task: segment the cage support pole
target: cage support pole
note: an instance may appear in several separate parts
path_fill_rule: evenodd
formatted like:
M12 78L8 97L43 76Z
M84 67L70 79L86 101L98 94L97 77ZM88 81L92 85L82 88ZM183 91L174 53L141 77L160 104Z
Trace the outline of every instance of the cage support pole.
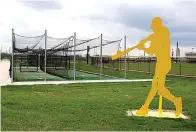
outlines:
M149 73L150 75L151 67L151 57L149 57Z
M27 66L26 66L28 69L28 45L27 48L27 53L26 60Z
M181 59L180 62L180 77L182 74L182 70Z
M1 60L2 56L1 58L2 50L2 45L0 45L1 46L0 49L0 62Z
M102 35L101 33L101 37L100 50L100 81L102 78Z
M73 40L74 44L74 81L76 78L76 67L75 63L76 59L75 53L76 49L76 31L74 34L74 42Z
M38 65L39 61L38 58L39 60L38 55L36 55L36 58L37 62L36 60L37 66L37 73L38 71L39 63Z
M46 54L47 50L47 30L45 30L45 60L44 58L45 64L44 63L45 67L45 71L44 69L45 73L45 82L46 80L46 75L47 77L46 70L47 62L46 64L47 58L47 52Z
M124 56L124 79L126 79L126 73L127 69L126 64L126 53ZM124 37L124 50L126 50L126 34Z
M11 69L12 67L11 72L11 81L13 84L14 78L13 80L14 76L14 29L12 29L12 56Z

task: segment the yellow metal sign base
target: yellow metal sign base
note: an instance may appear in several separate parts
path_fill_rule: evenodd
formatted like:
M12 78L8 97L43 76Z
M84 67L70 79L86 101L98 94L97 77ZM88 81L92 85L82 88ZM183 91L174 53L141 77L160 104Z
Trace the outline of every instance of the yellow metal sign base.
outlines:
M181 113L179 117L176 117L175 115L175 111L171 110L162 110L162 114L160 116L159 111L160 110L150 110L150 108L147 115L136 115L137 110L128 110L127 113L128 116L135 116L146 117L150 117L165 118L176 118L177 119L178 118L189 119L189 117Z

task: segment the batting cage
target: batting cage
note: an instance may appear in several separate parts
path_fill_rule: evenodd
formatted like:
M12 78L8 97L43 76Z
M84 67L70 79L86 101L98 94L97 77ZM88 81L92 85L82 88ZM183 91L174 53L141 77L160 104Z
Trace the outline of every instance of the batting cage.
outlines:
M17 34L13 29L12 34L12 44L13 48L12 55L12 77L14 82L21 81L54 81L77 80L84 80L117 79L124 79L124 72L117 68L114 74L113 69L108 66L112 64L116 66L117 65L124 65L118 60L112 61L111 56L116 53L122 43L122 38L117 39L115 40L105 39L103 35L92 37L94 38L89 38L77 35L75 33L67 37L63 38L55 38L47 35L47 29L42 35L30 37ZM116 74L121 74L121 77L117 77Z

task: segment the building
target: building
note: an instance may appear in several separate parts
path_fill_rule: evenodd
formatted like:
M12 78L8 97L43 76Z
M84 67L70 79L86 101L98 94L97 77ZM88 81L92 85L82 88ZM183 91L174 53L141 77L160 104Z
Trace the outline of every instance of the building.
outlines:
M184 54L186 55L184 56L189 57L196 57L196 53L194 52L189 52Z
M178 42L177 42L176 55L176 57L180 57L180 50L178 46Z

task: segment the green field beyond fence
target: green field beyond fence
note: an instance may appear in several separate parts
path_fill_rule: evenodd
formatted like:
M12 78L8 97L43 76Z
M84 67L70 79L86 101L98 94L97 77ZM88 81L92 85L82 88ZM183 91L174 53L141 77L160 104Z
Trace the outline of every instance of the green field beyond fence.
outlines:
M111 60L111 57L104 57L103 60L102 64L104 68L116 70L124 70L126 67L127 72L139 72L150 73L154 73L155 71L156 62L156 58L150 57L142 57L126 58L126 64L124 58L120 58L116 60ZM169 75L183 76L196 77L196 58L181 58L173 59L172 57L172 67L169 73ZM100 64L99 57L93 57L91 58L92 64L93 66L100 67Z
M190 76L196 76L196 63L172 63L172 67L169 73L169 74ZM143 72L141 71L148 73L154 73L155 69L155 66L156 64L152 62L144 62L130 63L128 61L126 65L127 71L139 71ZM124 70L124 64L122 61L121 63L115 62L116 63L111 62L109 63L103 63L103 67L108 68L119 70L118 69Z

